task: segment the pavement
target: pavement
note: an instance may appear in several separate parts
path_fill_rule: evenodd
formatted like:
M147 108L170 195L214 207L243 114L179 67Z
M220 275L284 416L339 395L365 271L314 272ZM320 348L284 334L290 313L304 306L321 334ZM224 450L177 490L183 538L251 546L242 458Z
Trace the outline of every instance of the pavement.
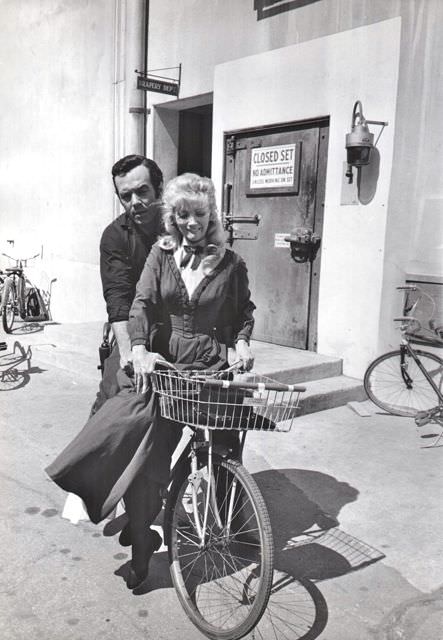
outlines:
M276 583L268 610L250 640L316 639L325 640L443 640L442 463L443 447L423 448L433 441L417 429L412 419L382 414L367 401L359 404L366 416L360 416L347 405L298 417L289 433L248 433L244 463L258 481L270 513L276 548ZM131 551L118 545L116 521L98 526L83 520L75 526L60 517L66 495L45 476L43 469L84 425L98 385L98 373L60 367L38 356L38 348L28 352L26 327L12 336L0 336L8 345L8 350L0 353L0 526L2 545L0 564L0 639L5 640L97 640L198 640L203 638L182 612L169 577L167 555L163 546L153 557L150 577L138 595L126 590L123 577Z

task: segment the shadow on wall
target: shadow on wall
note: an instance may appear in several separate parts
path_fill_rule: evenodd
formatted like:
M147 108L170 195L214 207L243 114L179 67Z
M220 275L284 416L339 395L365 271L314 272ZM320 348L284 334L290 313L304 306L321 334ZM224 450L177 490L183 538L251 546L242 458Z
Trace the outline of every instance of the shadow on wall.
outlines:
M358 172L357 185L359 202L364 205L369 204L374 198L377 188L380 166L380 154L377 148L373 146L371 153L370 163L361 167Z

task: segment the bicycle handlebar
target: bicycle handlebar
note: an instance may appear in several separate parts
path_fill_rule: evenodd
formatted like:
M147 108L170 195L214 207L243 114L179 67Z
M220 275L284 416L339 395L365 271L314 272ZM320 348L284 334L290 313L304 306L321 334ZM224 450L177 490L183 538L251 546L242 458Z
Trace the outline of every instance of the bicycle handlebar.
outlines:
M38 253L33 256L32 256L25 258L16 258L9 255L5 253L2 253L2 255L18 263L22 262L26 263L28 261L40 256L40 253Z
M231 388L237 389L241 388L243 389L260 390L260 389L272 391L285 392L289 391L300 392L305 392L307 387L280 383L275 382L263 383L235 380L234 381L215 379L208 379L203 381L203 385L208 387Z

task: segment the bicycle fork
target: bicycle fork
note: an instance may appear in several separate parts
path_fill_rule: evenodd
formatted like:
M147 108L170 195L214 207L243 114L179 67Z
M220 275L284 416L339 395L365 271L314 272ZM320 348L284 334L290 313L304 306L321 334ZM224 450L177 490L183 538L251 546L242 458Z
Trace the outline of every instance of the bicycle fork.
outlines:
M405 357L408 355L413 359L425 378L427 380L439 399L442 403L442 396L441 391L421 362L419 358L406 340L400 344L400 365L402 377L406 385L407 389L412 389L413 385L413 381L408 372L408 364Z
M205 443L195 443L191 451L191 472L188 478L192 488L192 502L194 523L200 540L200 548L204 547L206 543L208 524L208 517L210 506L212 511L216 524L220 529L223 529L223 523L220 513L219 506L217 501L216 486L213 463L213 457L212 434L209 429L205 429ZM236 488L236 480L234 479L230 488L229 494L229 503L227 516L224 531L224 538L229 537L233 511ZM201 522L201 516L198 507L199 492L202 482L206 482L207 490L204 496L204 501L203 522ZM198 461L197 450L203 446L207 449L207 466L198 470Z

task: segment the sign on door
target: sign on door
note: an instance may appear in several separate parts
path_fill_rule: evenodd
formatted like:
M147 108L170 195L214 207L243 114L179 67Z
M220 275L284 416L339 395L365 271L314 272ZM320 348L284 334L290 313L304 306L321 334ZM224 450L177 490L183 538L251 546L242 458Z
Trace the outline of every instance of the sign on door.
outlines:
M273 192L281 189L294 191L298 191L298 164L299 150L296 143L291 144L252 148L250 154L249 179L249 193L255 193L258 191L268 190Z

